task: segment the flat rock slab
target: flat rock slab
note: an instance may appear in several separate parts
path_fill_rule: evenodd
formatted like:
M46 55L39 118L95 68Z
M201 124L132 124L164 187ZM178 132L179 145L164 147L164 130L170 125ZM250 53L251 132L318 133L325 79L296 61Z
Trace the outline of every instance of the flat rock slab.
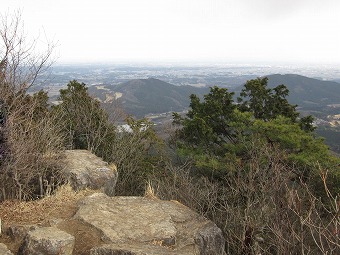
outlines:
M224 239L221 231L215 224L189 209L189 208L175 201L165 201L140 197L109 197L101 193L97 193L83 199L80 204L77 212L74 217L94 227L100 231L108 245L104 247L97 247L92 250L92 254L125 254L136 255L143 254L147 255L160 254L188 254L215 255L224 254ZM163 252L159 253L160 248Z
M115 165L110 165L106 162L89 151L85 150L66 150L65 153L64 166L64 172L66 176L74 190L79 190L87 188L90 188L95 190L100 189L108 195L113 197L118 175L117 170Z

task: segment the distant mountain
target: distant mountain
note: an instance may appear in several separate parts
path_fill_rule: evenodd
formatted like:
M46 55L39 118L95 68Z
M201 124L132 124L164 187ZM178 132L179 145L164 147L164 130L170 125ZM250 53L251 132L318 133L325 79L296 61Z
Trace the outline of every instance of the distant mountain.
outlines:
M324 107L331 104L340 104L340 83L335 82L331 81L326 81L310 78L304 76L293 74L287 74L283 75L279 74L272 75L268 75L268 83L269 87L274 87L278 85L282 84L286 85L290 92L289 97L289 103L296 104L301 107L305 108Z
M205 87L201 88L192 86L176 86L160 80L152 78L147 79L136 79L117 85L90 86L89 92L104 103L109 103L115 100L120 102L127 113L135 116L139 118L151 113L162 113L172 111L182 111L188 107L190 103L190 95L195 94L201 96L208 93L209 89Z
M272 75L268 75L268 86L272 88L277 86L283 84L289 89L289 94L288 101L292 104L297 104L301 108L305 110L319 110L332 104L340 104L340 83L332 81L325 81L307 77L295 74L274 74ZM234 90L237 96L241 90L242 90L243 86Z
M89 87L89 92L104 103L109 103L116 100L122 105L126 112L139 118L150 113L160 113L172 111L181 111L188 107L190 103L189 95L194 94L201 96L210 92L208 87L201 88L190 86L178 86L153 78L147 79L135 79L116 85L98 85ZM325 81L294 74L275 74L267 76L269 80L268 83L269 87L274 87L278 85L283 84L287 86L290 92L288 100L292 104L297 104L302 111L325 112L327 105L340 104L340 83L332 81ZM235 89L236 95L238 95L243 86Z

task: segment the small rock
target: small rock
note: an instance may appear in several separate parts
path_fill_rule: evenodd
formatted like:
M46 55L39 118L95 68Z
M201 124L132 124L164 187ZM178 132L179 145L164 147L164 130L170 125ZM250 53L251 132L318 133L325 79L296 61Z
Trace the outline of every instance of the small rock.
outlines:
M38 228L38 226L36 225L12 225L8 227L6 233L7 231L7 235L11 237L12 239L16 240L20 240L24 239L28 232L34 230Z
M18 254L23 255L72 255L73 250L75 242L75 238L71 235L65 232L53 227L43 227L32 231L29 231L22 246L20 248Z
M208 255L223 254L224 252L225 239L224 239L222 231L218 228L217 228L215 224L211 222L198 231L195 238L195 243L198 245L199 249L199 254L202 255Z

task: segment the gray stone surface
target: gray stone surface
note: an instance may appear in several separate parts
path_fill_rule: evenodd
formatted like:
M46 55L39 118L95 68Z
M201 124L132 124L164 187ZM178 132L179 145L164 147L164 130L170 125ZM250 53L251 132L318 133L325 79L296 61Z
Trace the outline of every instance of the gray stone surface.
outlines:
M38 226L36 225L18 225L14 224L14 225L9 226L6 232L12 239L16 240L20 240L24 239L28 232L34 230L38 228Z
M195 238L195 243L197 244L199 251L197 254L205 255L222 254L224 253L215 253L216 251L216 247L220 247L222 242L224 244L225 241L220 229L216 227L216 226L213 222L209 222L211 223L207 224L202 228L197 231Z
M72 255L73 250L75 242L75 238L71 235L65 232L53 227L43 227L28 232L25 238L24 242L20 248L19 254L26 255Z
M91 255L175 255L173 254L179 255L183 255L194 254L196 253L190 253L190 251L183 251L185 250L180 251L165 247L159 245L133 244L108 244L110 245L105 245L91 249L90 254Z
M74 190L79 190L89 188L102 191L109 196L113 196L118 176L117 170L115 165L110 165L97 156L86 150L66 150L65 153L64 166L65 164L64 170L66 177L69 181Z
M150 255L157 254L215 255L224 254L224 239L221 231L215 224L199 215L180 203L173 201L165 201L140 197L109 197L101 193L96 193L82 200L75 217L85 223L93 226L101 232L105 241L110 244L105 246L93 248L91 254L95 255L110 254Z
M0 244L0 254L3 255L13 255L13 253L9 250L5 244L1 243Z

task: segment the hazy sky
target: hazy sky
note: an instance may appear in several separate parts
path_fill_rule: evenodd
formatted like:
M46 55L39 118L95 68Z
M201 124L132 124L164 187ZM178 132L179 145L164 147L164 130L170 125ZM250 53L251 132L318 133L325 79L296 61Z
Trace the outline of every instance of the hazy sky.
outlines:
M1 12L9 12L15 9L21 8L26 31L28 35L46 34L48 38L58 42L59 61L157 61L201 61L237 63L264 63L275 62L279 64L284 62L314 64L340 64L340 0L0 0Z

